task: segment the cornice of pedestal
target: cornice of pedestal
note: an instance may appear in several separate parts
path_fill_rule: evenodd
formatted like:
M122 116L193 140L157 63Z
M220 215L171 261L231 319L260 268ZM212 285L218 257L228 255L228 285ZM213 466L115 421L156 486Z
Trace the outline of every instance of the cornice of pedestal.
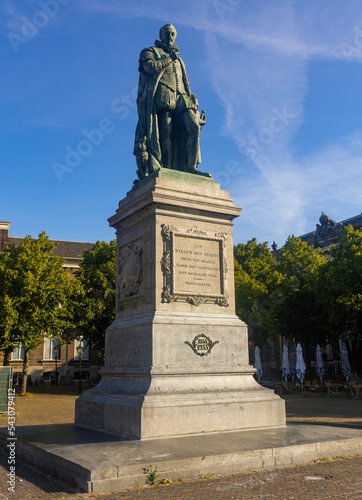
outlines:
M116 213L108 221L112 227L137 212L153 204L156 207L160 207L164 210L189 213L195 213L211 217L218 217L222 219L231 221L240 215L241 208L234 206L229 192L220 189L220 185L211 178L207 177L164 169L160 169L138 183L134 187L120 203Z

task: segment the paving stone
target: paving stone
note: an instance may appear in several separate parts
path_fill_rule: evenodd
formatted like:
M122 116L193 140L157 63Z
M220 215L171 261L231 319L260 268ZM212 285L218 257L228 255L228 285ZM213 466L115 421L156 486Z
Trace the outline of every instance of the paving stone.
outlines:
M362 456L359 456L328 461L321 461L308 465L269 469L255 472L201 478L197 480L175 482L157 487L151 486L140 488L131 488L120 491L94 494L80 493L56 478L41 472L33 466L18 460L17 467L16 494L8 493L4 487L6 480L6 453L0 449L0 499L6 498L20 500L29 498L42 500L61 499L69 500L97 498L101 500L134 500L138 499L153 500L224 500L237 499L248 500L254 499L301 500L356 499L362 498Z

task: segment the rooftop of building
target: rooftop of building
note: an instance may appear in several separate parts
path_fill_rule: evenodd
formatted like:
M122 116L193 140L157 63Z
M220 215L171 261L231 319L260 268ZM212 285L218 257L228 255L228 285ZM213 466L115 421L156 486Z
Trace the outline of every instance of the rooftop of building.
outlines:
M69 261L78 262L82 260L84 252L93 248L95 242L83 242L77 241L59 240L51 239L49 240L58 244L54 250L54 254L59 256ZM2 235L3 245L12 244L18 247L25 239L25 237L10 236L8 233L10 226L10 222L0 221L0 230L3 234ZM0 246L0 252L1 250L1 244Z

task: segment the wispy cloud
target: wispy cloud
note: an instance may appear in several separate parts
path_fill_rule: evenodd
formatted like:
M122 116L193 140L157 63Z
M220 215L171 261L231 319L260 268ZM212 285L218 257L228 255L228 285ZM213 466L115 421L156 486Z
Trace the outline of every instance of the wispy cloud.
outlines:
M340 139L338 143L321 149L310 156L300 159L294 158L293 143L304 120L304 106L308 93L308 63L314 60L362 60L362 22L360 5L354 2L347 8L339 2L331 2L322 9L313 2L303 2L303 6L295 2L288 2L288 9L280 9L287 2L277 1L263 6L262 17L255 16L252 9L243 13L243 3L233 14L232 19L218 31L206 33L210 71L213 87L225 109L224 133L233 138L238 147L259 170L258 179L249 182L243 178L239 185L233 184L233 191L239 193L239 204L243 205L254 233L268 235L272 226L276 239L284 239L289 233L301 234L314 228L313 223L323 210L338 218L350 216L360 209L362 179L361 168L362 153L359 134ZM286 119L277 121L277 115L282 115ZM345 212L349 206L350 213Z
M68 3L59 3L55 0L49 3L47 1L41 2L36 2L33 0L24 0L21 2L16 2L9 0L2 0L0 7L0 30L6 31L7 34L12 33L29 39L38 34L41 29L48 25L49 21L53 25L56 23L61 22L57 15L60 12L68 5ZM69 0L70 7L73 2Z
M9 31L20 32L23 25L23 20L21 19L29 14L28 2L25 2L21 5L18 4L14 5L14 2L10 0L3 0L0 7L0 27L4 30Z
M207 55L206 75L224 109L224 118L221 132L234 140L236 147L258 170L257 178L250 179L246 176L233 184L234 200L245 208L250 231L268 237L271 226L280 245L288 234L300 234L310 230L322 211L338 219L350 216L361 210L359 203L362 198L362 157L361 134L357 131L349 136L341 138L332 145L322 146L312 154L296 159L293 149L293 143L304 120L305 104L309 92L308 69L310 61L362 61L362 11L359 0L352 0L347 3L337 0L328 2L277 0L272 2L243 0L235 3L186 0L179 4L163 0L153 1L151 9L145 1L124 5L119 2L95 0L91 2L82 1L82 6L90 11L108 13L122 18L145 17L173 23L177 26L188 26L200 31L204 38ZM235 229L245 227L244 214ZM217 11L216 4L227 6L223 12Z
M115 0L95 0L91 1L81 0L80 4L84 10L96 13L101 12L111 14L122 19L144 17L172 22L178 25L189 26L206 33L213 33L233 44L239 44L252 49L266 50L282 54L306 59L316 57L331 58L346 58L345 43L355 44L355 28L362 25L362 13L358 0L352 0L347 4L336 0L322 5L311 0L300 3L287 0L275 0L271 3L267 3L263 0L241 0L237 2L201 0L186 0L176 5L168 0L153 0L152 5L146 0L125 4ZM352 56L362 60L362 52Z
M275 240L282 246L286 237L292 234L299 235L314 230L320 214L324 211L334 219L339 220L350 217L361 212L362 190L362 131L343 138L332 144L328 145L298 162L292 160L276 165L266 174L261 173L258 179L250 182L244 180L234 183L233 190L238 194L234 198L236 203L244 206L244 212L237 226L237 236L244 240L254 234L260 234L262 239L268 239L272 227Z

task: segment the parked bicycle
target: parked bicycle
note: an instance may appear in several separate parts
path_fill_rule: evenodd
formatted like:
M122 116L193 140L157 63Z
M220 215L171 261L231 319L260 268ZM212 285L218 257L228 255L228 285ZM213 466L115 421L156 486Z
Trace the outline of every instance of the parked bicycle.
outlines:
M42 377L41 378L37 378L33 383L34 388L35 387L39 387L37 388L42 389L45 387L45 383Z

